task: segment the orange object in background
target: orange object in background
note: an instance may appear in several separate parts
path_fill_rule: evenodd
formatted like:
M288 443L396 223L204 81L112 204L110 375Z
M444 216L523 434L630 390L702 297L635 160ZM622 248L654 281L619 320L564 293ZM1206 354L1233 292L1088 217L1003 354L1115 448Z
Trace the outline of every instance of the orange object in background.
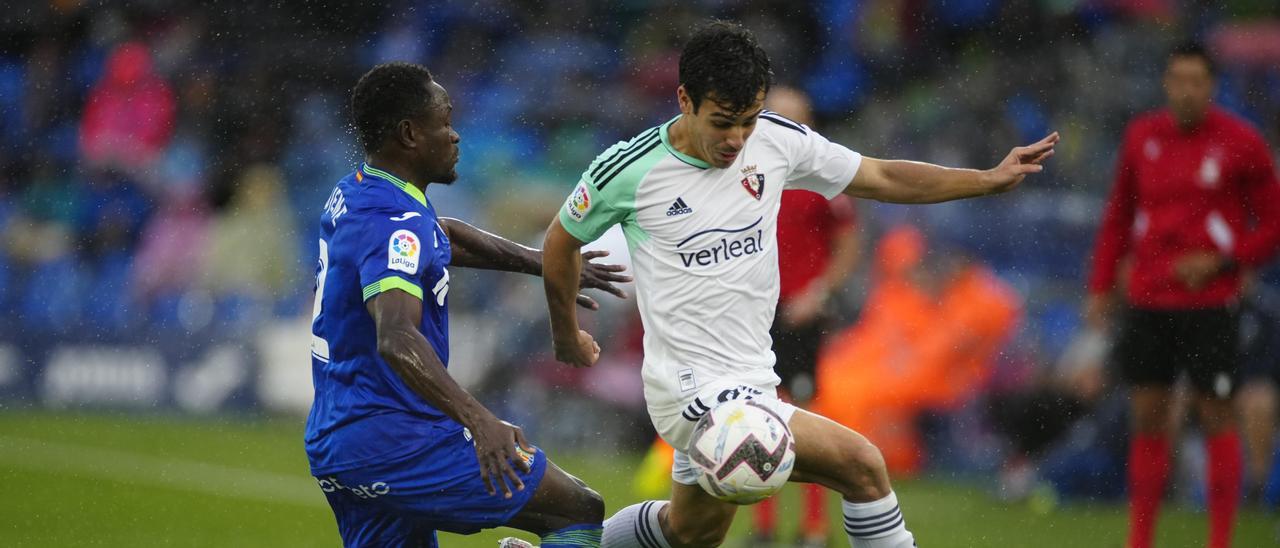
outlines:
M939 273L924 268L926 244L923 235L912 227L902 227L888 233L877 248L874 281L861 318L849 328L832 336L820 357L817 375L818 391L811 409L863 434L880 449L895 476L917 472L925 462L916 420L921 411L954 409L972 398L990 376L992 362L1019 321L1022 303L1015 291L986 267L973 261L959 260Z

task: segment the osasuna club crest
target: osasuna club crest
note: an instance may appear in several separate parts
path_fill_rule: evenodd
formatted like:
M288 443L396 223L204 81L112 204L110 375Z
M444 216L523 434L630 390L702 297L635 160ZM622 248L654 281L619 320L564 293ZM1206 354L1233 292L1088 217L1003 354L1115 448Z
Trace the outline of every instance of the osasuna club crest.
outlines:
M742 169L744 177L741 181L743 187L755 199L760 200L764 192L765 180L764 174L758 173L756 166L752 165Z

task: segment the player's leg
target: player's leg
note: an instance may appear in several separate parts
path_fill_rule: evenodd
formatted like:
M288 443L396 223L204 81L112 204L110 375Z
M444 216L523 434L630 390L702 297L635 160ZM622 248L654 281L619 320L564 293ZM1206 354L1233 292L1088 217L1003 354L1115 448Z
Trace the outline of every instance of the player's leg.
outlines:
M1210 526L1208 547L1216 548L1229 546L1240 495L1243 473L1243 455L1238 432L1234 398L1238 376L1239 353L1238 348L1238 314L1232 309L1193 311L1186 315L1183 332L1188 343L1186 357L1192 361L1186 364L1197 396L1197 408L1204 433L1207 457L1207 502Z
M1167 339L1175 327L1168 312L1129 310L1124 313L1112 358L1117 362L1123 382L1130 386L1130 412L1132 432L1127 462L1127 482L1129 497L1128 546L1132 548L1146 548L1151 546L1158 514L1170 472L1170 414L1172 406L1172 387L1178 373L1175 347Z
M378 493L382 491L381 486L367 482L362 483L358 473L321 476L317 480L334 514L343 545L349 547L376 546L396 546L434 548L438 547L435 531L414 519L402 515L378 499Z
M616 513L605 522L602 548L698 548L719 546L723 542L736 512L737 506L723 502L709 495L696 483L697 473L687 456L677 450L673 472L672 497L670 501L647 501L624 508Z
M791 477L792 481L818 483L839 492L844 500L842 504L845 529L853 546L857 548L904 548L914 546L914 538L907 529L895 495L892 490L884 460L879 450L864 437L852 430L817 414L797 409L788 424L796 442L796 468Z
M532 532L541 536L541 547L574 546L599 546L605 508L603 498L579 479L565 472L553 463L548 462L546 472L531 499L506 525L510 527Z
M792 350L796 358L794 370L789 379L785 380L789 402L802 409L809 409L809 404L816 395L816 371L819 351L822 346L826 322L825 318L820 318L807 325L796 329L795 346ZM826 514L827 491L820 484L808 483L801 485L803 492L802 501L803 515L800 527L799 546L810 547L826 547L830 524Z
M770 333L776 359L774 370L779 377L778 396L784 401L792 401L792 392L798 376L805 374L804 359L806 353L806 345L811 342L816 346L818 340L809 341L805 335L805 326L791 326L786 321L783 309L779 306ZM776 536L777 516L777 499L779 494L758 502L751 510L754 534L751 545L764 547L773 544ZM801 380L801 384L813 385L811 380Z

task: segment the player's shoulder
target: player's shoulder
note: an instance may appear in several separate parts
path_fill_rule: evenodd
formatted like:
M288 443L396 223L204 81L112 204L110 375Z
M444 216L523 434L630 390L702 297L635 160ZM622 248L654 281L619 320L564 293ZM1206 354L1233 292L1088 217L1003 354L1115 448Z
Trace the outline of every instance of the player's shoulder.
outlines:
M814 133L810 127L769 110L764 110L758 117L755 130L751 138L758 143L763 143L778 150L783 153L793 150L796 146L800 146L804 140L809 139Z
M611 186L615 188L627 185L612 184L618 179L627 179L624 175L631 168L638 165L641 159L658 152L662 144L662 124L642 131L630 139L616 143L597 156L583 173L583 182L592 186L598 191L602 191Z
M1229 110L1215 106L1211 107L1210 114L1217 123L1236 137L1244 140L1253 141L1265 141L1257 126L1242 116Z
M354 213L386 212L399 210L408 211L415 211L423 208L406 191L397 187L397 182L385 177L375 175L362 168L356 172L353 177L344 180L339 184L346 196L349 209Z
M790 119L776 112L765 109L760 113L757 131L763 131L767 134L772 135L778 135L787 137L806 136L812 132L812 129L801 123Z

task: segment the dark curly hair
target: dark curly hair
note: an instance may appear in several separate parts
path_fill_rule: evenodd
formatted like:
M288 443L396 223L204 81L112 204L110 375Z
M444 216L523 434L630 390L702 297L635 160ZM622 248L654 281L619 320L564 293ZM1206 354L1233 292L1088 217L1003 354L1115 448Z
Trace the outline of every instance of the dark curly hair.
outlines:
M430 71L424 66L403 62L394 62L375 66L359 79L352 91L351 100L352 120L361 145L366 153L377 152L387 136L401 120L412 118L425 114L425 108L432 98L430 84L433 80Z
M695 112L707 94L714 94L716 103L733 113L741 113L754 104L761 90L768 91L773 81L769 57L750 31L739 25L724 21L714 20L698 26L682 51L679 62L679 78L690 98Z

